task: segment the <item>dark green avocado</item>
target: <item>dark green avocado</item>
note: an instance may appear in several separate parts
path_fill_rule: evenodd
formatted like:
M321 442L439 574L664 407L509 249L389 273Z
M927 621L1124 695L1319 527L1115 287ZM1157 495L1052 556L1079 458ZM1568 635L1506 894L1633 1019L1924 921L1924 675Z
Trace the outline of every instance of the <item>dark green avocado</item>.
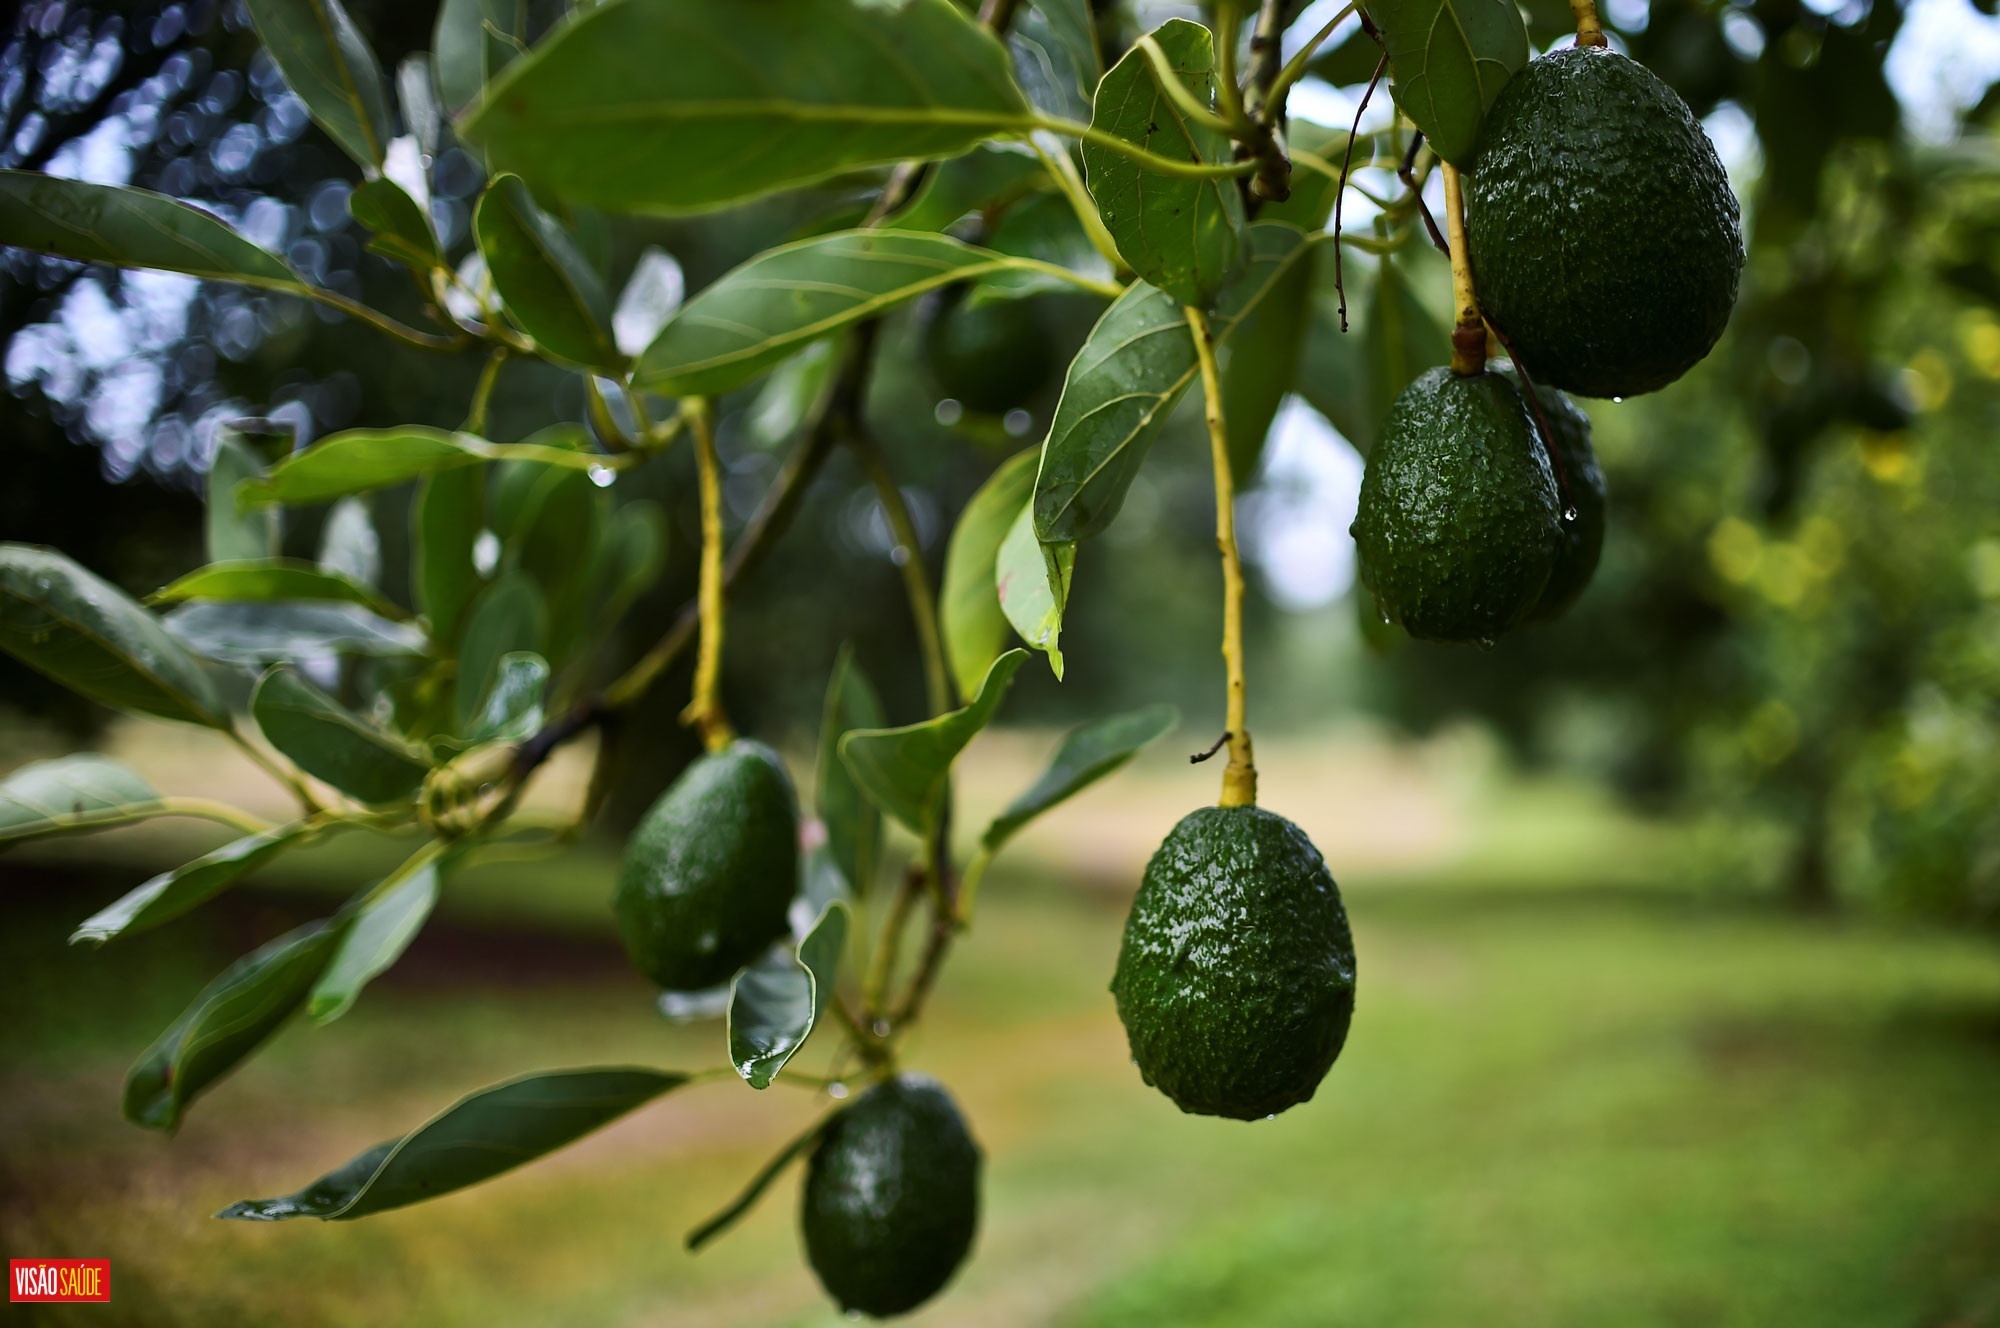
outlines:
M1264 1118L1310 1099L1345 1043L1354 1005L1355 959L1349 927L1335 882L1309 838L1287 819L1255 807L1204 807L1183 818L1153 855L1127 921L1111 990L1140 1074L1186 1112L1248 1120Z
M939 390L972 412L1001 415L1030 401L1047 381L1054 362L1050 328L1033 298L969 299L961 289L943 292L929 307L922 329L925 360Z
M739 739L723 750L697 758L650 808L629 839L614 904L619 933L637 969L667 990L699 990L723 983L787 931L787 911L798 884L798 810L791 781L778 755L761 743Z
M1623 397L1649 392L1673 382L1707 354L1724 330L1736 298L1744 252L1738 204L1712 143L1681 97L1645 67L1606 48L1569 46L1538 57L1506 83L1489 111L1466 183L1468 249L1481 306L1536 382L1588 397Z
M844 1310L885 1318L912 1310L937 1293L950 1280L970 1249L978 1225L981 1154L951 1098L935 1080L905 1073L877 1085L832 1118L813 1153L802 1195L801 1226L809 1260L825 1289Z
M1541 624L1561 616L1587 587L1598 565L1604 539L1608 500L1606 481L1592 448L1590 418L1565 394L1553 388L1539 388L1536 396L1559 467L1557 474L1559 497L1566 503L1561 528L1562 540L1547 583L1528 622ZM1495 370L1519 387L1518 373L1513 365L1502 363Z
M1544 593L1564 538L1554 474L1528 408L1511 380L1491 372L1462 377L1441 366L1425 372L1398 397L1366 462L1354 525L1361 577L1384 613L1418 638L1444 642L1488 644L1529 618Z

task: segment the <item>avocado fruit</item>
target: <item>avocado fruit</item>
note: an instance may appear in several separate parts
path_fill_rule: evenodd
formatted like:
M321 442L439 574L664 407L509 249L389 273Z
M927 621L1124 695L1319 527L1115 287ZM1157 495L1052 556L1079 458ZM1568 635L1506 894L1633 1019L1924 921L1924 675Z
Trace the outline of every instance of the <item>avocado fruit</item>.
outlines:
M1355 959L1350 931L1336 884L1311 840L1289 820L1254 806L1199 808L1176 825L1150 860L1126 924L1111 990L1141 1076L1186 1112L1246 1120L1263 1119L1310 1099L1343 1048L1355 1004Z
M920 324L925 360L937 388L971 412L1001 415L1032 400L1049 378L1055 360L1050 329L1033 298L978 298L957 287L943 292L927 305Z
M823 1287L844 1310L882 1318L906 1313L927 1301L948 1282L968 1253L977 1229L982 1155L951 1098L936 1080L902 1073L880 1083L832 1117L813 1151L802 1191L801 1227L808 1258Z
M1723 333L1736 298L1744 253L1739 207L1714 146L1681 97L1643 66L1607 48L1578 46L1554 50L1531 62L1505 84L1490 109L1465 182L1468 252L1483 312L1536 382L1589 397L1624 397L1654 391L1676 380L1706 355Z
M1537 401L1541 408L1536 424L1546 426L1546 438L1554 453L1559 499L1563 504L1560 545L1548 581L1527 622L1535 625L1559 618L1580 596L1593 577L1602 552L1608 505L1607 485L1592 446L1590 419L1567 394L1552 388L1536 388L1533 398L1523 391L1533 416ZM1504 362L1494 370L1520 388L1518 369Z
M617 928L635 967L662 988L677 991L706 989L726 981L788 931L787 913L798 883L798 807L791 780L778 754L759 742L739 738L722 750L695 759L647 812L630 836L614 900Z
M1464 376L1440 366L1424 372L1398 397L1366 462L1352 534L1357 542L1360 575L1383 613L1417 638L1450 643L1490 643L1529 619L1540 603L1563 546L1562 514L1554 474L1527 404L1511 380L1493 371Z

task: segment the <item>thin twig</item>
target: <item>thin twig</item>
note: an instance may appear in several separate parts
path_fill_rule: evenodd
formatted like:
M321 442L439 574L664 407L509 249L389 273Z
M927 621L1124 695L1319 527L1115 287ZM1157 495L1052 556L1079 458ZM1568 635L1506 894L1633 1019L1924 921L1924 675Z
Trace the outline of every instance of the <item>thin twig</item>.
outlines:
M1359 132L1359 124L1375 89L1387 68L1388 56L1384 51L1357 107L1337 185L1334 213L1335 259L1335 277L1341 332L1348 332L1347 304L1344 286L1344 268L1339 240L1341 233L1344 198L1348 178L1351 172L1354 144Z

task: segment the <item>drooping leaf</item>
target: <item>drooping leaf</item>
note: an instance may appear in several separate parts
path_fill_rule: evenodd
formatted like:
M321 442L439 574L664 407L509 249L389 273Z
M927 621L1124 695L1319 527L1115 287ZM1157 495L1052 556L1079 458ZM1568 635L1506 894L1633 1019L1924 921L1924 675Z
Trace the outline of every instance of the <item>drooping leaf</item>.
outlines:
M1238 319L1218 352L1225 422L1232 476L1243 487L1255 475L1269 430L1283 400L1297 379L1313 285L1315 262L1310 245L1298 261L1288 266L1253 310Z
M443 0L438 12L433 39L438 84L447 110L454 114L476 99L484 84L528 47L524 23L526 6L515 0Z
M1114 518L1133 479L1171 412L1199 372L1184 311L1170 294L1137 282L1102 315L1068 369L1064 390L1044 446L1034 500L1035 534L1044 543L1076 542L1101 532ZM1308 246L1300 231L1281 223L1259 223L1250 228L1252 259L1246 271L1227 289L1210 325L1219 343L1225 343L1239 321L1254 312L1294 264L1302 261Z
M639 386L667 395L714 395L734 388L811 342L943 286L996 274L1018 265L1016 260L936 234L885 229L836 232L768 250L728 273L690 300L639 358L634 373Z
M455 726L459 732L469 732L478 722L504 657L519 653L541 654L547 634L548 613L542 594L531 578L519 572L509 572L496 579L473 603L461 641L455 705Z
M146 190L53 177L36 171L0 170L0 243L77 260L177 272L203 278L302 294L307 286L279 256L255 244L213 214L173 198Z
M1133 158L1086 140L1082 150L1087 185L1122 258L1144 281L1167 292L1179 304L1206 308L1237 270L1246 249L1244 200L1236 180L1230 178L1188 179L1151 172ZM1097 87L1091 124L1097 129L1164 157L1191 163L1222 164L1231 158L1231 141L1225 135L1191 121L1161 90L1145 51L1135 46L1114 65ZM1199 24L1175 17L1151 34L1174 72L1204 107L1213 101L1214 57L1211 33Z
M217 727L227 725L225 706L201 666L140 604L57 551L27 545L0 544L0 648L78 694L111 707Z
M544 698L550 673L548 664L541 656L527 652L514 652L501 657L472 727L466 733L467 743L474 744L495 741L520 741L535 732L542 723Z
M366 984L395 963L418 933L434 908L439 889L440 869L436 853L421 849L369 895L352 917L337 948L311 992L307 1012L316 1023L329 1023L346 1012Z
M442 649L454 654L466 608L480 588L481 578L474 562L474 548L484 522L486 472L477 466L443 470L422 480L412 507L411 583L414 603L430 624L431 633Z
M385 804L408 798L420 788L432 767L422 754L403 742L371 726L285 664L272 666L261 678L251 698L250 712L270 744L305 772L366 804Z
M976 210L998 204L1041 185L1045 172L1039 159L1026 146L1005 142L980 145L971 152L939 164L928 176L912 202L882 223L885 229L940 232Z
M266 560L277 556L279 549L278 512L269 509L246 512L239 508L235 494L237 484L263 476L265 468L260 458L244 443L242 433L227 423L218 429L217 443L206 482L205 545L210 563Z
M973 697L989 666L1008 644L1009 627L996 588L995 565L1003 542L1030 500L1038 458L1038 449L1028 449L1002 463L964 506L949 542L939 593L940 624L947 658L961 701Z
M837 900L826 905L798 946L779 945L735 976L728 1015L728 1038L731 1060L740 1076L755 1089L767 1088L810 1036L831 996L850 921L848 904Z
M209 984L127 1073L123 1114L133 1123L169 1132L177 1128L189 1103L258 1047L299 1008L325 968L343 931L338 925L319 920L291 931L237 961Z
M994 716L1016 672L1029 653L1016 648L994 661L975 699L965 707L920 723L899 728L851 731L840 741L839 754L858 785L877 806L916 834L926 834L939 809L954 760Z
M1178 711L1170 705L1154 705L1128 713L1092 721L1070 731L1042 775L991 822L982 837L981 846L988 854L996 851L1028 822L1126 764L1139 750L1171 730L1178 721Z
M261 665L329 654L347 654L376 657L416 656L428 652L429 640L418 626L388 620L358 605L320 601L189 603L172 610L162 622L174 639L196 654L223 664Z
M835 1110L822 1117L789 1142L765 1164L730 1204L689 1233L684 1242L688 1252L695 1252L731 1227L753 1207L784 1169L814 1146L839 1111Z
M1369 0L1367 12L1381 30L1390 61L1391 89L1398 107L1424 132L1434 150L1448 162L1468 167L1486 112L1507 81L1529 61L1529 44L1525 25L1514 0Z
M30 763L11 772L0 784L0 844L56 834L85 831L157 814L162 808L160 796L141 776L104 756L86 753Z
M239 486L238 501L243 505L278 503L301 505L324 503L344 496L396 485L459 467L476 465L493 457L490 445L473 436L420 426L405 426L386 430L352 430L333 434L282 461L266 476Z
M337 0L245 0L260 40L313 119L363 168L380 168L393 132L381 69L371 48Z
M1073 574L1076 546L1074 542L1043 544L1034 537L1032 504L1024 504L1008 531L997 554L994 579L996 597L1006 621L1027 644L1045 654L1058 681L1063 677L1064 660L1059 647L1060 630Z
M120 935L153 927L179 916L231 886L301 841L305 827L295 823L242 837L167 872L155 876L79 924L69 939L71 944L83 942L101 944Z
M1426 370L1449 361L1450 340L1443 326L1432 316L1412 286L1400 263L1386 255L1377 266L1373 295L1369 305L1366 342L1367 400L1372 434L1378 434L1400 392Z
M995 39L947 0L759 0L753 19L738 0L613 0L580 10L492 83L461 129L499 169L516 171L555 198L625 211L669 212L705 209L801 185L847 170L909 158L951 156L994 134L1024 128L1030 112L1008 74L1006 54Z
M852 644L844 644L836 659L825 699L816 770L816 810L826 829L828 852L855 894L865 896L873 883L882 830L880 810L864 795L839 755L839 743L847 732L859 729L880 729L886 720L876 691L853 658Z
M371 233L367 250L425 272L444 265L435 231L421 204L398 184L384 176L360 183L349 196L348 209L353 218Z
M609 1067L548 1072L526 1076L473 1093L411 1133L371 1149L292 1195L233 1203L215 1216L232 1220L275 1221L294 1218L353 1219L440 1196L484 1181L564 1146L690 1080L685 1074L630 1067Z
M574 365L620 372L624 360L612 338L610 300L602 281L554 219L540 209L524 182L516 175L502 173L489 182L476 207L473 231L509 317L545 351Z
M254 561L216 561L196 570L149 596L148 603L312 601L342 602L361 606L385 618L396 621L408 619L408 614L373 590L347 576L299 560L268 558Z
M1104 72L1089 0L1029 0L1018 8L1007 39L1016 79L1035 107L1065 119L1088 121L1092 107L1092 94Z

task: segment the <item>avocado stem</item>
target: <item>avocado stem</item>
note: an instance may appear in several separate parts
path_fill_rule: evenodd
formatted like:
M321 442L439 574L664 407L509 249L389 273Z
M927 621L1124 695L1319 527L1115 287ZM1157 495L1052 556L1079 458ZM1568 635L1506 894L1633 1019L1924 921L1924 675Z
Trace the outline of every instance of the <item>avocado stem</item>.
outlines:
M1447 215L1448 243L1453 281L1455 324L1452 334L1451 369L1464 377L1484 372L1486 357L1486 337L1485 324L1478 305L1468 253L1460 171L1448 161L1441 161Z
M702 398L688 399L683 408L694 438L697 463L702 535L698 593L700 633L692 700L681 715L682 722L696 727L707 750L714 753L728 746L735 736L724 711L719 692L721 660L725 630L724 541L721 510L720 464L715 446L709 402Z
M1575 18L1577 29L1576 45L1587 47L1604 47L1609 44L1599 21L1595 0L1570 0L1570 7Z
M1246 724L1246 695L1242 625L1244 582L1234 525L1234 486L1214 340L1204 312L1189 305L1183 310L1191 331L1201 375L1214 474L1217 546L1221 555L1224 583L1222 652L1226 671L1226 719L1229 759L1224 772L1219 805L1226 807L1256 804L1256 777L1251 740Z

